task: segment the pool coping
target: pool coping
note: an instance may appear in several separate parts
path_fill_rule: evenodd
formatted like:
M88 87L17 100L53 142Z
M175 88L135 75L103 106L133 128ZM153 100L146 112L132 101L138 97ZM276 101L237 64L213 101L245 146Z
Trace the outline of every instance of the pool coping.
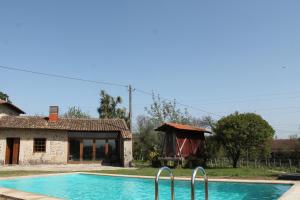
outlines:
M291 200L300 199L300 181L296 181L274 180L258 180L236 179L227 179L209 178L209 181L214 182L221 182L244 183L268 184L292 184L292 187L283 194L278 200ZM4 197L4 199L17 200L39 200L37 199L46 200L61 200L58 198L27 192L1 187L0 188L0 200ZM81 174L94 175L103 176L124 177L133 178L154 179L156 176L144 176L132 175L110 174L104 173L82 172L67 172L65 173L58 173L44 174L32 175L20 176L4 177L0 178L0 180L7 180L19 178L28 178L41 177L54 176L70 174ZM174 180L189 181L191 178L183 177L175 177ZM162 177L159 179L169 179L169 177ZM195 179L201 181L201 178Z

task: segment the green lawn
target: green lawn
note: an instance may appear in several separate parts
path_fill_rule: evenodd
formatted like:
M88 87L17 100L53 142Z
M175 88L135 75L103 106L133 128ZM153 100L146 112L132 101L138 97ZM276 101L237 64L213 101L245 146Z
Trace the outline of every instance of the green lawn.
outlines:
M280 173L279 171L269 169L265 168L247 168L218 168L206 169L209 178L232 178L238 179L236 178L245 179L276 179ZM86 172L100 173L115 174L130 175L151 176L155 176L159 168L153 168L144 166L137 169L130 169L110 170L88 171ZM34 175L54 173L59 173L61 172L39 171L0 171L0 177L24 176L29 175ZM179 168L175 169L171 169L176 177L190 177L192 173L192 169L186 169ZM168 174L166 172L162 174L164 176Z
M252 179L276 179L277 177L280 173L269 169L257 168L235 168L237 169L231 168L218 168L214 169L206 169L207 174L209 178L231 178ZM113 170L97 171L93 171L95 172L113 174L135 175L146 176L155 176L159 168L144 167L133 170L124 169L120 170ZM192 169L186 169L178 168L172 170L174 174L174 176L179 177L190 177L192 173ZM162 174L167 176L167 173Z

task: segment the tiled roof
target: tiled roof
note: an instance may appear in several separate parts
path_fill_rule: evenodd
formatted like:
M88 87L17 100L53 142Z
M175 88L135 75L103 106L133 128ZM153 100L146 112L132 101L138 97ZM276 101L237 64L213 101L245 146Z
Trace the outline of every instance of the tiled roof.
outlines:
M47 117L20 116L5 116L0 118L0 128L9 128L32 129L41 129L56 130L79 131L96 132L96 131L100 132L109 131L115 131L120 132L123 138L131 138L132 136L124 120L120 119L86 119L64 118L60 118L55 122L50 122Z
M14 105L6 101L0 99L0 104L4 104L8 106L17 112L21 114L25 114L25 112L21 110L21 109Z
M172 128L177 130L181 130L197 132L202 132L211 133L211 132L205 129L200 127L196 127L194 126L181 124L173 123L165 123L163 124L159 127L154 130L159 131L164 131L168 128Z
M297 147L298 145L299 147L300 143L297 139L275 139L277 140L273 140L271 146L271 150L272 152L285 151L294 151Z

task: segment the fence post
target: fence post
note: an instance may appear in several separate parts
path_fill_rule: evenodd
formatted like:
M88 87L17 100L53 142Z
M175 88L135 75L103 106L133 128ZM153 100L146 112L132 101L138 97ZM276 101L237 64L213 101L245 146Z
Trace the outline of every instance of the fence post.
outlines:
M291 159L287 159L289 160L289 163L290 171L292 171L292 166Z
M281 162L281 158L279 161L280 169L282 165Z
M265 167L267 167L267 158L265 161Z

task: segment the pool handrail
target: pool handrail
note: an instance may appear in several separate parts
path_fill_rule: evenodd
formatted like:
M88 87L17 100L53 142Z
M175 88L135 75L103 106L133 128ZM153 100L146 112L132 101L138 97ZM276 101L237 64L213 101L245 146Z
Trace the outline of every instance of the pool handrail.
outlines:
M162 172L162 171L167 170L169 173L171 180L171 200L174 200L174 176L170 168L165 166L160 168L156 175L155 182L155 200L158 200L159 198L159 190L158 186L159 181L159 177Z
M192 175L191 180L191 200L195 200L195 181L198 170L199 172L199 169L204 179L205 189L205 200L208 200L208 179L206 173L206 172L203 167L199 166L195 168Z

